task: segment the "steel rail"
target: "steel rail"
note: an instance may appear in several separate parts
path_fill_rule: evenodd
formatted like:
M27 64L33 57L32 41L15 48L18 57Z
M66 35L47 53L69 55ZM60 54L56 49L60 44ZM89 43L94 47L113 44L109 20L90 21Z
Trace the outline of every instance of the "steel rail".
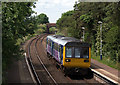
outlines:
M36 81L38 85L41 85L41 82L38 76L32 63L30 52L30 47L32 43L37 37L33 38L35 39L32 39L28 46L28 57L30 58L27 58L29 63L32 70L32 72L34 75Z
M28 59L26 55L26 53L24 53L25 57L25 60L29 71L32 79L33 81L33 83L37 83L32 72L32 70L29 63Z
M37 49L37 43L40 38L42 38L41 41L42 42L44 38L44 34L39 36L38 36L31 40L31 41L28 46L28 57L30 58L27 58L28 62L30 65L33 73L36 81L38 85L41 85L41 82L38 76L32 63L30 52L30 46L35 39L36 39L35 46L35 52L38 59L41 63L43 67L53 81L56 85L59 85L57 83L50 73L47 69L43 62L38 54ZM120 84L120 83L119 83L116 81L110 78L99 72L94 70L95 69L90 68L93 72L94 76L95 76L100 79L104 82L109 84L116 85Z
M35 51L38 59L41 63L43 67L46 71L55 84L58 85L56 81L52 76L48 70L47 69L43 62L38 54L37 49L37 43L40 38L41 38L43 37L39 37L39 39L38 37L35 43ZM41 43L42 41L44 39L41 39Z
M117 82L114 80L106 76L99 72L94 70L95 69L90 68L93 72L94 76L95 76L105 82L109 84L115 85L120 84L119 82ZM41 41L42 42L44 38L42 38Z

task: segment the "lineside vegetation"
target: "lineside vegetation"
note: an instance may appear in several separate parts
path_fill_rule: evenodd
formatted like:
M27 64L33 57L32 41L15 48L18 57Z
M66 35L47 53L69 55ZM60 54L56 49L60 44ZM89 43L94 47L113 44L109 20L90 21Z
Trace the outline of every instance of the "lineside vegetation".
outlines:
M69 36L74 37L79 39L83 36L83 32L82 27L85 27L85 42L91 43L92 45L92 58L95 59L96 59L103 63L120 70L120 34L120 2L110 3L102 3L95 2L97 3L89 2L78 2L80 1L76 2L74 6L74 10L68 11L62 14L62 17L57 20L57 28L59 29L58 34L64 34L65 36ZM102 47L103 55L103 61L100 61L99 57L100 53L100 24L98 24L98 21L102 21L102 37L103 49Z

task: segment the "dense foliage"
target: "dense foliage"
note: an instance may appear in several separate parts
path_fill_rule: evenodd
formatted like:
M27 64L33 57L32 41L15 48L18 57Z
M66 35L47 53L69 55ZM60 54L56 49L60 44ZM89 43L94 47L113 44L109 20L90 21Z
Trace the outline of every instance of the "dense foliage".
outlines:
M47 28L46 25L47 24L39 24L38 22L37 27L39 29L34 30L36 36L37 35L38 35L45 32Z
M40 24L44 24L49 23L48 19L49 19L46 14L42 13L38 15L37 18L37 22Z
M117 63L117 61L120 62L120 17L119 19L120 13L120 2L112 3L97 3L83 2L79 2L74 4L74 10L63 13L61 18L57 21L57 26L59 29L59 31L63 33L67 36L71 36L75 37L79 39L83 36L83 32L82 27L85 27L85 42L88 42L92 44L92 53L97 56L98 55L100 55L100 24L98 24L98 21L102 21L102 37L103 47L102 52L103 50L103 56L110 58L113 61ZM61 31L64 30L66 31Z
M30 2L23 3L22 1L22 3L16 2L10 2L8 3L2 3L2 60L3 70L7 67L8 63L11 63L11 58L20 56L21 54L20 48L18 44L16 44L18 39L21 38L21 39L25 36L29 34L33 34L34 33L33 31L36 27L36 22L35 17L30 17L33 12L31 7L34 6L35 8L34 3Z
M58 21L57 19L57 24L56 22L57 27L61 33L62 31L66 36L68 35L71 36L69 35L73 33L72 30L74 30L74 29L75 25L74 27L75 21L73 17L73 15L74 11L69 11L65 13L63 13L61 19L60 17ZM68 28L69 28L69 29L68 30Z

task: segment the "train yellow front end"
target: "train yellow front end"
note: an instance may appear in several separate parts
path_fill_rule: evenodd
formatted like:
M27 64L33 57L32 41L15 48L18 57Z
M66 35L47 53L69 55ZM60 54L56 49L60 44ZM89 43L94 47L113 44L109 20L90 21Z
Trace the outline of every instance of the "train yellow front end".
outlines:
M70 37L66 37L58 35L52 35L54 36L50 35L52 36L47 36L47 43L46 47L48 56L52 56L55 60L56 62L56 66L60 67L64 72L66 75L69 74L75 73L74 72L79 74L79 73L84 75L89 73L88 70L90 66L91 60L91 50L90 46L91 48L90 44L89 44L85 42L81 42L80 40Z
M64 45L63 54L63 66L69 68L89 68L91 63L91 49L92 48L88 47L88 57L87 58L81 57L83 58L77 57L78 58L74 57L67 57L66 52L67 54L66 49L66 48ZM76 56L74 54L76 53L71 54L74 56Z

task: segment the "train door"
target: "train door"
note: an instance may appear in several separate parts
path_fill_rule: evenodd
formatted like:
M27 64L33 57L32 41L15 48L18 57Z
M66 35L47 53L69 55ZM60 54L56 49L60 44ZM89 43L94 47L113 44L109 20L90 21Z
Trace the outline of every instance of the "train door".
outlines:
M63 61L62 63L63 59L63 47L64 46L60 45L60 62L62 65Z
M52 42L49 38L48 43L48 50L47 50L50 54L51 56L52 54L52 46L51 48L52 44L51 45Z
M54 42L51 42L51 45L52 49L51 47L52 51L52 57L54 53L53 54L54 51L53 50L54 46Z
M47 52L51 53L50 52L50 40L48 38L47 50Z

